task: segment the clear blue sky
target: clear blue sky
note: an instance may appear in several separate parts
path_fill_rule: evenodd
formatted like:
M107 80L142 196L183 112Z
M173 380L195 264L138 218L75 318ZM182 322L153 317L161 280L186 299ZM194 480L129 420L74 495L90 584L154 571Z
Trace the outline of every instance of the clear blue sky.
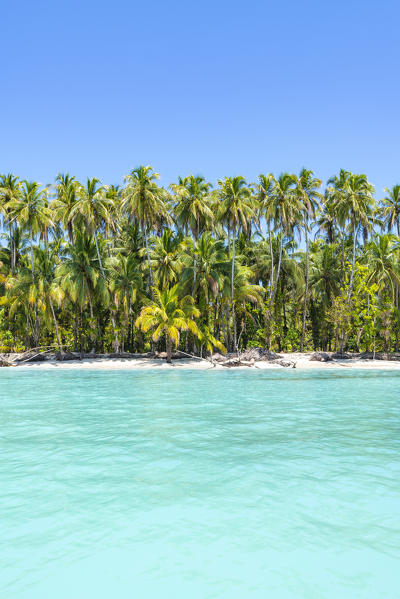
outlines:
M260 172L298 171L302 166L310 167L324 180L342 167L367 174L381 196L382 188L400 181L400 43L399 38L400 4L396 1L309 0L299 1L152 1L15 1L2 4L0 45L1 65L1 125L0 170L45 183L53 181L57 172L70 172L78 177L97 176L106 183L118 183L129 170L141 163L153 165L165 186L182 174L201 173L213 182L225 175L242 174L252 182Z

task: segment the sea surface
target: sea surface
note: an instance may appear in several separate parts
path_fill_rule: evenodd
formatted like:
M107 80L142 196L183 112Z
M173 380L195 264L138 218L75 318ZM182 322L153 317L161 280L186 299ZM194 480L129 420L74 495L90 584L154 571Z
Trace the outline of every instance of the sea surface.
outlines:
M118 371L36 370L19 368L0 370L0 598L5 599L171 599L396 598L400 595L400 373L385 371L219 371Z

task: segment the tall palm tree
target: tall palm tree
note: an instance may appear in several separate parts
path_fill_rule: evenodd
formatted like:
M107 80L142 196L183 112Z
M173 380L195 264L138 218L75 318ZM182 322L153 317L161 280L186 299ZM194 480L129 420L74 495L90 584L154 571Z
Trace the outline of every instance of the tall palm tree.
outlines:
M211 187L211 183L206 182L203 176L195 176L191 174L183 179L180 179L178 184L172 184L171 187L177 196L178 200L174 209L177 220L182 226L186 232L190 230L192 234L195 247L201 233L207 224L211 223L213 218L209 193ZM196 259L194 260L193 283L192 294L193 294L196 281Z
M398 262L398 254L400 246L398 238L391 234L386 234L382 235L375 235L366 247L365 260L368 266L369 270L368 282L372 282L377 283L379 294L385 289L393 302L396 286L400 285L400 268Z
M110 276L110 291L113 298L116 309L122 311L122 330L123 332L121 346L123 352L124 347L126 332L129 328L129 325L132 314L132 308L138 298L143 292L142 283L142 277L136 257L132 254L126 256L119 254L110 258L107 265Z
M166 211L165 202L164 203L165 191L156 184L160 174L154 172L152 166L139 166L131 171L125 178L126 185L122 195L122 207L126 209L130 217L138 219L142 232L144 238L149 271L149 281L151 293L153 293L153 274L150 257L148 241L148 235L149 229L159 221Z
M272 242L272 238L271 225L273 221L273 206L274 176L271 174L260 174L258 178L258 183L257 187L258 191L258 198L261 217L264 217L267 225L270 256L270 269L269 292L269 297L271 298L274 286L274 260Z
M383 205L383 212L387 229L390 232L395 226L397 230L397 234L400 238L400 185L398 184L389 189L386 186L385 191L387 195L382 201Z
M91 321L91 327L93 327L94 317L93 305L96 300L100 301L103 307L107 307L109 302L109 294L105 280L102 275L96 246L92 238L87 235L85 231L77 230L75 236L74 243L67 246L67 255L60 265L57 266L56 273L56 277L59 284L65 293L78 308L81 316L87 304L89 306L90 315Z
M170 229L166 229L161 237L156 237L153 246L150 250L151 265L154 273L157 284L161 289L172 284L177 282L182 263L183 248L182 237L179 235L174 235Z
M196 254L197 274L195 294L199 299L202 309L206 311L211 301L216 298L223 284L225 278L229 276L230 262L222 239L214 239L210 232L206 232L199 238L197 246L194 252ZM188 254L183 257L184 263L183 270L181 276L181 282L184 285L193 279L194 261L194 257Z
M299 177L296 178L296 191L300 204L300 208L303 214L303 224L305 236L306 256L306 268L305 287L303 305L303 314L302 331L300 345L300 351L303 352L306 328L307 306L309 286L309 227L310 219L314 219L316 210L323 198L322 194L318 191L322 185L322 181L314 176L313 171L303 168L300 172Z
M198 329L194 319L200 315L199 310L195 307L193 298L189 295L179 299L179 286L176 285L170 289L166 288L161 291L156 288L154 291L154 299L149 305L144 307L136 321L136 326L141 328L145 332L153 330L152 339L157 342L164 333L166 340L167 362L171 364L172 354L172 345L179 346L180 332L190 330L194 335L198 336Z
M346 219L349 223L353 241L352 258L348 295L348 300L350 300L353 288L357 238L361 226L367 229L371 228L370 218L373 212L375 202L373 196L374 188L367 178L365 174L350 174L347 179L344 189L344 193L339 196L336 202L337 212L342 219Z
M3 217L3 223L8 222L11 256L11 264L10 264L12 272L14 272L16 264L16 249L14 243L14 239L15 225L10 218L10 204L18 199L21 192L21 182L19 178L10 173L9 174L0 176L0 213Z
M219 186L217 193L221 201L221 218L227 224L228 230L232 235L232 250L231 273L231 306L234 337L234 348L236 351L236 330L234 300L234 284L236 236L240 230L249 233L251 226L251 220L255 214L255 204L251 194L251 191L244 177L240 176L228 177L217 182Z
M114 206L111 198L107 196L105 187L101 185L99 179L95 178L87 178L86 187L78 182L77 189L77 199L70 212L70 217L74 218L79 214L83 217L85 224L87 233L94 236L97 255L101 273L105 281L106 279L99 248L98 237L98 232L101 226L110 222L110 212Z
M292 235L296 223L300 221L301 215L301 206L295 191L296 180L293 174L283 173L277 178L273 178L272 201L270 212L273 216L275 224L279 227L279 231L280 247L276 275L272 285L271 300L271 304L273 304L278 286L279 279L282 261L282 255L284 239L285 235Z
M209 192L211 187L211 183L205 181L204 177L191 175L180 180L178 184L172 184L171 188L175 193L177 197L177 201L174 208L178 223L183 227L186 232L190 230L194 239L197 240L205 226L212 221L213 215L210 205L210 199Z
M347 216L346 211L341 208L346 202L346 197L349 179L352 174L348 171L341 169L338 174L328 179L327 184L327 188L325 194L325 203L324 208L332 217L339 227L341 240L341 285L343 284L344 276L345 246L345 231Z
M20 226L28 231L30 240L31 265L33 281L35 282L34 247L34 237L39 233L43 234L51 223L51 211L48 204L48 189L40 187L39 183L23 180L20 193L8 203L10 214L10 220L13 222L18 222ZM37 343L39 338L37 305L36 301L34 305L35 319L35 338Z
M73 243L73 225L77 215L72 213L77 200L77 183L74 177L69 175L69 173L65 174L60 173L57 175L55 188L56 194L51 206L54 213L54 220L60 222L67 232L70 243Z

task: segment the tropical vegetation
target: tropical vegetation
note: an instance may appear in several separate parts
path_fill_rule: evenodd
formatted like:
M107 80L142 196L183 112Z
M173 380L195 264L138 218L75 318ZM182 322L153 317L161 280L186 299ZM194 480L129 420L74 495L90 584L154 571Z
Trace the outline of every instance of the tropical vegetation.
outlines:
M53 184L45 186L8 174L0 175L1 244L0 249L0 352L13 352L35 347L47 347L84 352L142 352L166 349L169 361L174 348L198 355L229 351L237 352L256 345L279 351L335 350L340 351L398 351L400 332L400 184L385 189L380 198L366 175L342 170L325 183L306 168L297 173L261 174L255 182L248 182L242 176L220 178L215 186L200 176L189 175L166 187L159 185L159 175L149 166L139 166L126 175L122 185L107 185L94 178L81 182L69 174L58 174Z

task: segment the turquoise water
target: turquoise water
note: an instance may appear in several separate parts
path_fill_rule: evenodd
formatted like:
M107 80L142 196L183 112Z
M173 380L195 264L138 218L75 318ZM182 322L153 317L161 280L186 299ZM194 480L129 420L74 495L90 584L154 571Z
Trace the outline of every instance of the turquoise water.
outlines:
M269 598L400 598L399 550L400 536L400 374L387 371L276 372L246 371L96 371L4 369L0 370L0 597L5 599L214 598L238 599Z

